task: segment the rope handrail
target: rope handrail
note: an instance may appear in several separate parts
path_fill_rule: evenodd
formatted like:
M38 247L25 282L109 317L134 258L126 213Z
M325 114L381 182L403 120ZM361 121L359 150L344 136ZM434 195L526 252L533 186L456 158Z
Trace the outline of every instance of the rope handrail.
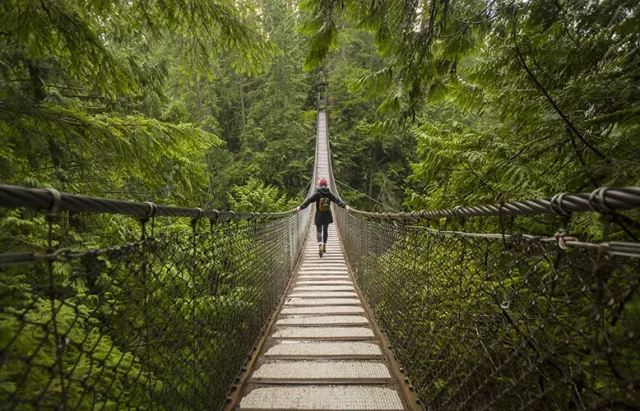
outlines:
M602 213L640 208L640 187L628 187L616 188L600 187L590 193L581 193L573 194L563 193L540 199L534 199L492 204L485 204L473 206L458 206L453 208L434 210L424 210L409 212L390 213L370 212L354 209L350 210L354 214L370 218L389 220L401 220L414 219L421 220L443 218L466 218L471 217L533 215L552 214L566 216L574 212L596 211Z
M435 210L393 213L379 213L336 208L335 216L346 260L396 359L402 364L406 377L425 409L433 410L635 409L640 402L640 368L636 360L639 337L636 311L640 300L640 243L636 240L637 225L625 228L617 211L640 209L640 187L607 188L601 187L590 193L558 194L547 198ZM524 234L519 228L530 229L535 215L551 215L563 220L559 229L553 236ZM569 235L570 227L585 233L585 220L602 230L598 243L586 242ZM464 224L466 228L499 226L501 233L484 233L456 229ZM604 218L569 218L575 213L593 211ZM329 156L329 171L333 191L338 192ZM469 220L465 218L496 216L500 221ZM525 221L518 223L514 217L503 221L502 216L520 217ZM434 220L443 218L436 228L432 228Z
M55 206L58 211L67 211L81 213L104 213L136 216L141 218L150 217L182 217L214 219L218 218L227 219L250 219L254 218L267 219L277 219L286 217L294 214L294 209L282 212L266 213L256 213L210 210L204 210L200 208L189 208L158 205L148 202L143 203L64 193L60 193L51 189L36 189L0 184L0 207L11 208L27 208L48 210Z
M601 187L590 193L569 194L565 193L539 199L516 201L499 204L487 204L472 206L460 206L446 209L391 213L371 212L350 208L353 214L371 218L389 220L420 220L442 218L462 218L473 217L552 214L565 215L575 212L609 212L632 209L640 207L640 187L631 187L613 188ZM262 213L224 211L157 205L148 202L142 203L73 194L61 193L57 210L87 213L101 213L130 215L142 218L151 214L158 217L221 218L225 219L282 218L293 214L295 209L280 212ZM21 207L46 210L51 208L55 200L53 190L28 188L0 184L0 207L13 208Z
M63 193L53 190L0 185L0 209L28 208L44 211L46 220L31 213L8 213L0 246L0 295L4 295L0 317L9 339L1 346L0 377L14 385L0 392L0 401L7 409L40 408L52 405L72 409L110 408L221 409L238 373L283 295L289 277L303 252L313 206L300 212L254 213L184 208ZM415 390L428 409L545 409L620 408L640 403L637 358L638 333L635 313L640 297L640 242L623 242L609 233L613 218L605 219L601 244L584 243L562 231L550 238L504 231L500 234L456 231L457 220L469 217L555 215L567 218L573 213L591 211L604 215L640 207L640 187L600 188L590 193L558 194L548 198L410 212L379 213L335 208L335 218L346 260L354 277ZM340 197L331 161L326 110L318 110L315 164L308 194L313 194L318 177L327 176L333 193ZM155 217L191 217L191 228L182 224L154 229ZM113 218L89 217L81 213L102 213L138 217L116 231ZM436 230L424 221L447 217L446 225ZM54 218L62 210L80 214L66 220Z

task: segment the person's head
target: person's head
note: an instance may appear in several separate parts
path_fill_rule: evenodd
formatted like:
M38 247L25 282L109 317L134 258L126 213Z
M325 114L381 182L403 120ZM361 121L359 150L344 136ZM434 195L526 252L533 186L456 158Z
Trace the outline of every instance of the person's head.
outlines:
M328 187L328 183L326 179L326 178L323 177L319 182L319 186L322 187L326 187L324 188Z

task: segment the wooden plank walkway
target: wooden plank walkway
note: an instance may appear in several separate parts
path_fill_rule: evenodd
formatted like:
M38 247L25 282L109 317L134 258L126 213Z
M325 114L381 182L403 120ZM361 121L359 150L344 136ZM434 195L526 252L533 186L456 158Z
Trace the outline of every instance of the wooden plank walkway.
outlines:
M266 410L419 410L414 397L404 382L399 367L384 348L385 341L377 327L348 268L334 224L329 226L329 238L324 256L319 258L315 227L311 227L302 259L287 291L286 297L269 329L258 354L250 363L239 391L230 405L243 411ZM326 113L320 110L318 117L318 127L316 165L316 178L333 179L330 171Z
M237 408L244 410L402 410L411 408L394 373L392 361L383 350L373 322L349 273L334 225L330 226L326 254L320 259L314 229L310 232L302 262L288 290L286 298L256 361L251 369Z

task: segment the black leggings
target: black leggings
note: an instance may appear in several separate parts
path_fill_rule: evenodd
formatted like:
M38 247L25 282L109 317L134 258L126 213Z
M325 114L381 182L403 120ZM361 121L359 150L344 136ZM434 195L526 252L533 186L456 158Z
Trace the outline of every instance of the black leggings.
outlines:
M317 233L317 237L318 243L326 243L328 239L328 224L323 224L325 225L316 225Z

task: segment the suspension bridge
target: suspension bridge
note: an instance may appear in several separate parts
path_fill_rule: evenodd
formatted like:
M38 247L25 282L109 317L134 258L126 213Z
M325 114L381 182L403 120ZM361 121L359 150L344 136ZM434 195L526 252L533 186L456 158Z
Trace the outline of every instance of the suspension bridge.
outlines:
M590 193L556 195L550 198L407 213L379 213L335 208L326 255L319 258L311 227L313 207L279 213L239 213L123 201L0 185L0 214L3 230L0 252L0 408L12 410L48 409L347 410L639 409L640 366L638 335L640 331L640 244L636 239L640 188L600 188ZM326 110L318 111L315 167L312 182L326 176L333 192L339 195L333 176ZM573 221L602 225L599 242L584 241L567 232ZM104 231L99 247L82 244L66 233L90 226ZM115 226L137 227L134 238L112 233ZM533 235L526 229L534 223L551 228L548 233ZM39 239L27 245L21 235ZM499 226L499 233L481 230Z

